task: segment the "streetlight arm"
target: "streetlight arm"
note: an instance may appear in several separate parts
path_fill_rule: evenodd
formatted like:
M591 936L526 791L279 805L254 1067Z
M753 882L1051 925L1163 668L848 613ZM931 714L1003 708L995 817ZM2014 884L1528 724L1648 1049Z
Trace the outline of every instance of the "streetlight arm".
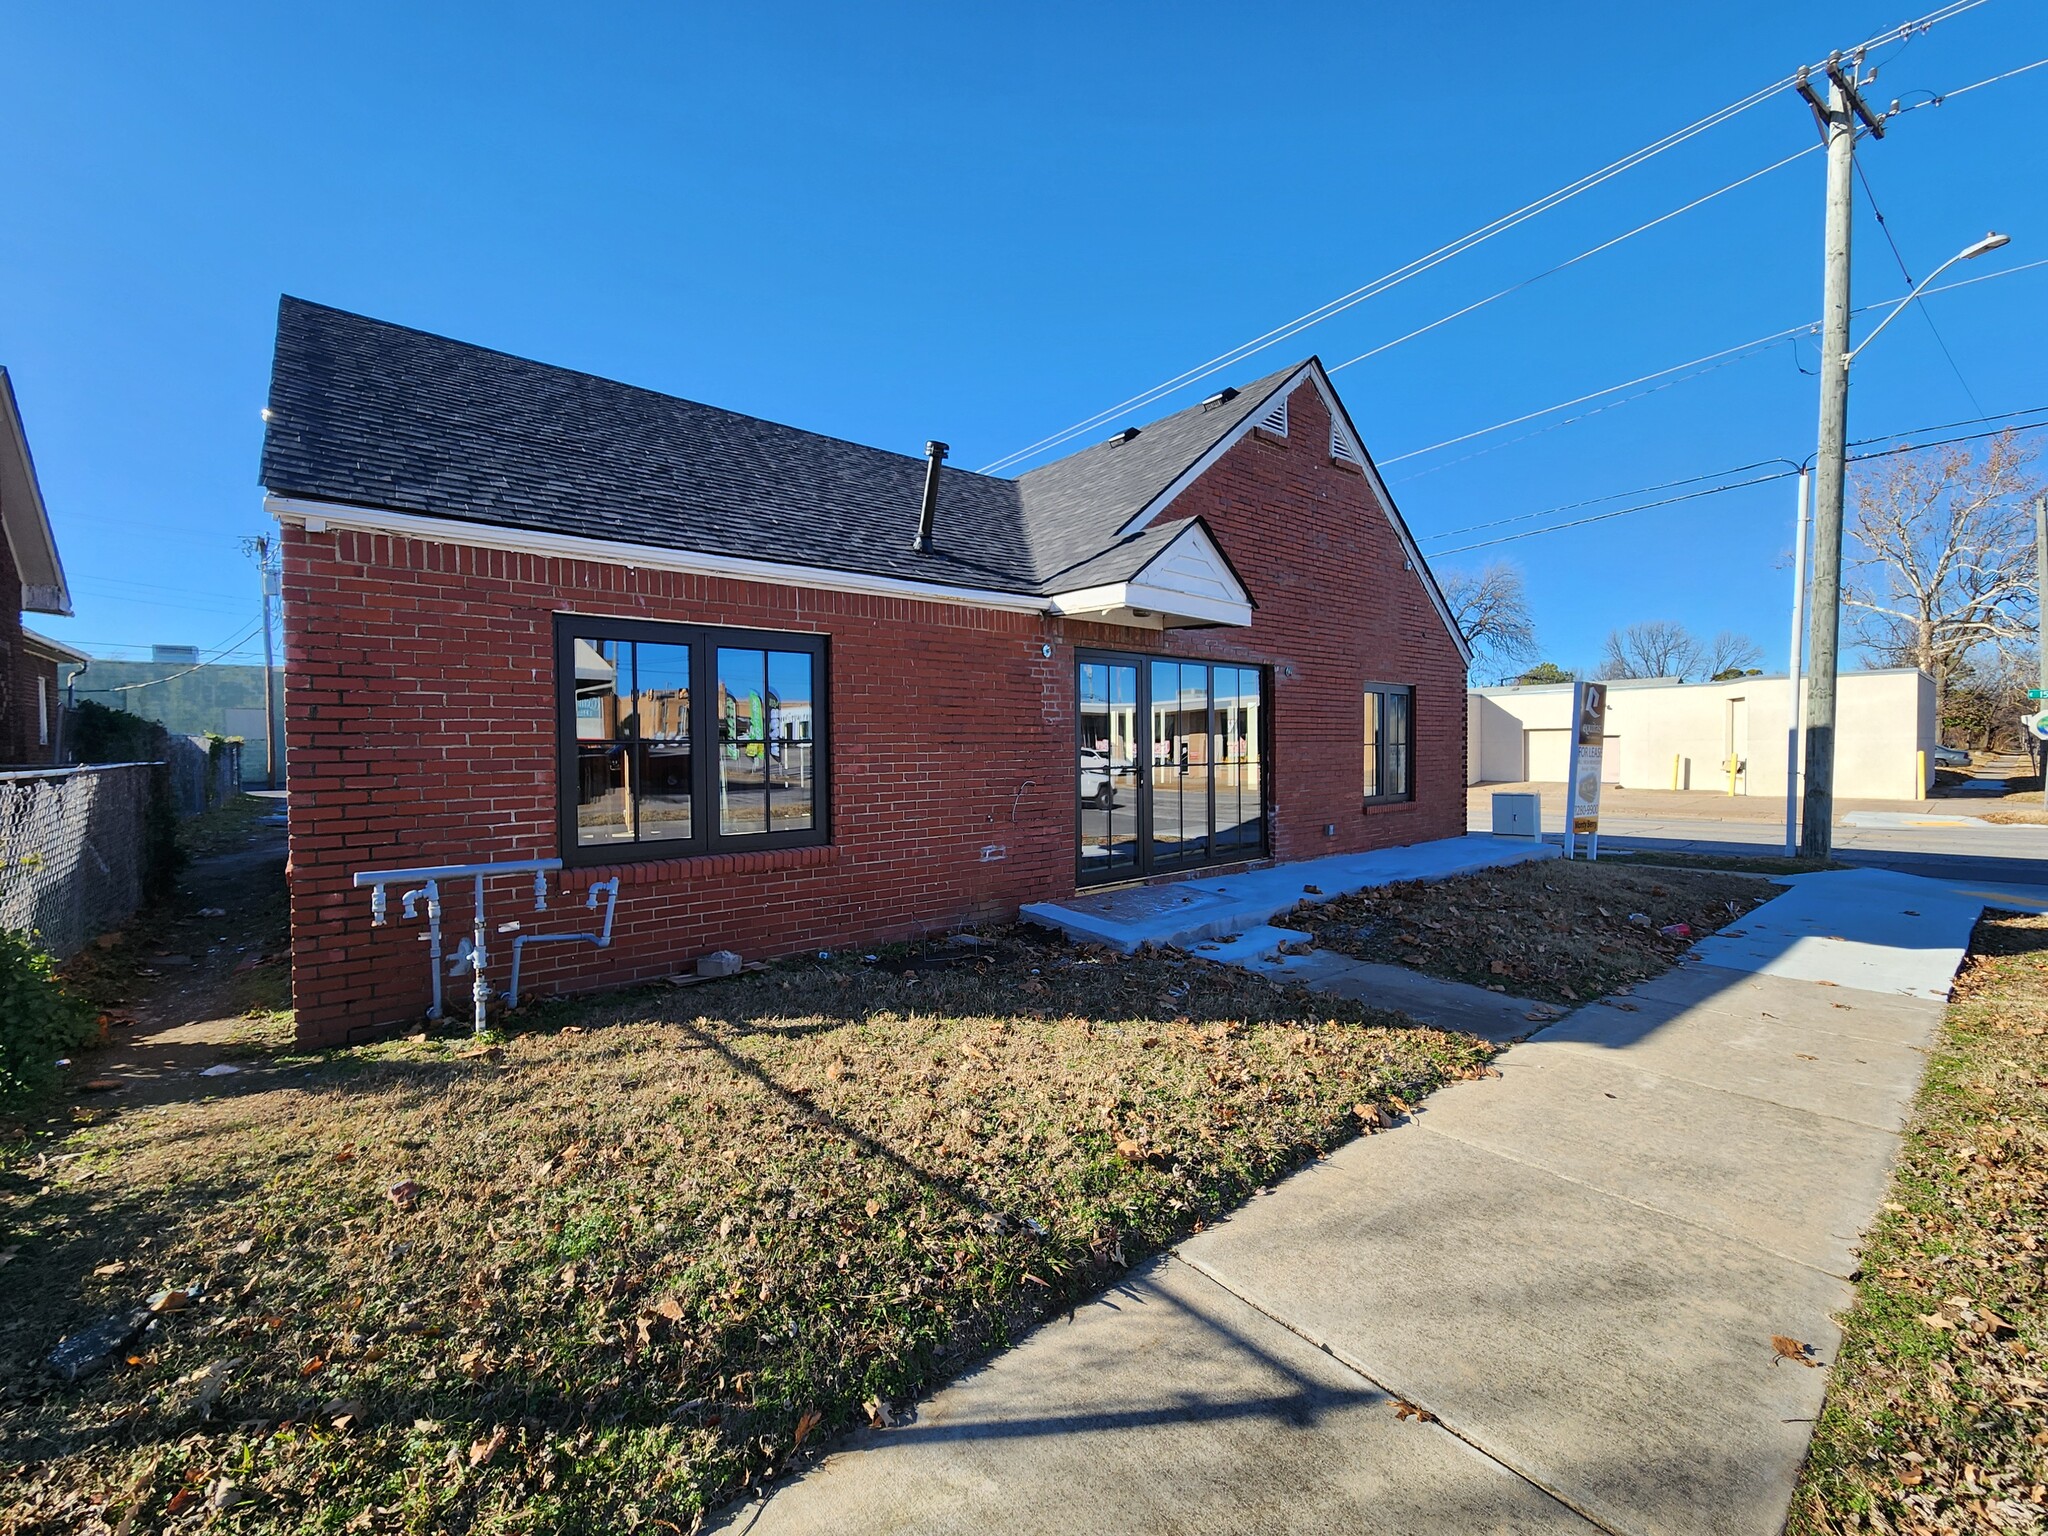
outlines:
M1845 361L1852 361L1907 307L1911 305L1920 294L1950 267L1960 262L1999 248L2008 243L2008 236L1991 235L1956 254L1943 263L1912 289L1884 318L1864 340L1846 354Z

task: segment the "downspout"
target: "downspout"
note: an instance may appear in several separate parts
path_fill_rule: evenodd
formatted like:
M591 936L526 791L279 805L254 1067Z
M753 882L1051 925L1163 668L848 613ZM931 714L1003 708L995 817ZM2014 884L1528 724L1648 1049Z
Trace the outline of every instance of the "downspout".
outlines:
M65 728L69 715L75 706L75 686L77 678L89 670L92 661L88 659L75 667L66 680L63 697L59 704L53 735L52 766L66 766L65 753Z
M928 464L916 536L913 546L915 552L928 554L931 550L941 465L949 453L949 445L939 441L927 441Z

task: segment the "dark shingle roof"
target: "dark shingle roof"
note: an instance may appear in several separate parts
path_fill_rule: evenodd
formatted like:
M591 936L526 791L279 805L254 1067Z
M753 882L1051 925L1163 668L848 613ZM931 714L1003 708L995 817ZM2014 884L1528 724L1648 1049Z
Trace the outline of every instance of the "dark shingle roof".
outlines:
M1122 579L1157 551L1142 534L1119 540L1116 530L1233 427L1288 374L1272 374L1221 407L1193 407L1148 426L1131 442L1092 448L1012 480L950 468L942 470L935 550L921 555L910 548L926 469L924 458L867 447L286 297L282 299L260 479L273 494L866 574L1030 593L1077 585L1066 576L1085 563L1091 584Z

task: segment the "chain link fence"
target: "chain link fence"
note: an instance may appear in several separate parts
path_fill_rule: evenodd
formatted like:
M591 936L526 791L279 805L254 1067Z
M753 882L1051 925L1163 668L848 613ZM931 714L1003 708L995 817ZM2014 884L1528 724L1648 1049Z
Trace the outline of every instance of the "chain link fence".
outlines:
M162 770L148 763L0 773L0 928L31 932L50 953L62 959L80 950L93 936L123 923L141 904L152 773Z

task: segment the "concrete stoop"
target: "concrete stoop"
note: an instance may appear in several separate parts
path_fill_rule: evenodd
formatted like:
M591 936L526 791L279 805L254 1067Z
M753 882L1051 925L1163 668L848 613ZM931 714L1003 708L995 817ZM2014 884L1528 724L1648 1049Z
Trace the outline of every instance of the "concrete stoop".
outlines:
M1024 919L1063 933L1078 942L1102 944L1127 954L1147 945L1178 948L1232 964L1264 959L1309 936L1270 926L1270 921L1306 900L1320 902L1410 880L1444 879L1484 869L1559 857L1561 850L1554 845L1470 835L1389 849L1290 862L1218 877L1127 887L1022 907ZM1203 949L1204 943L1227 940L1215 950Z

